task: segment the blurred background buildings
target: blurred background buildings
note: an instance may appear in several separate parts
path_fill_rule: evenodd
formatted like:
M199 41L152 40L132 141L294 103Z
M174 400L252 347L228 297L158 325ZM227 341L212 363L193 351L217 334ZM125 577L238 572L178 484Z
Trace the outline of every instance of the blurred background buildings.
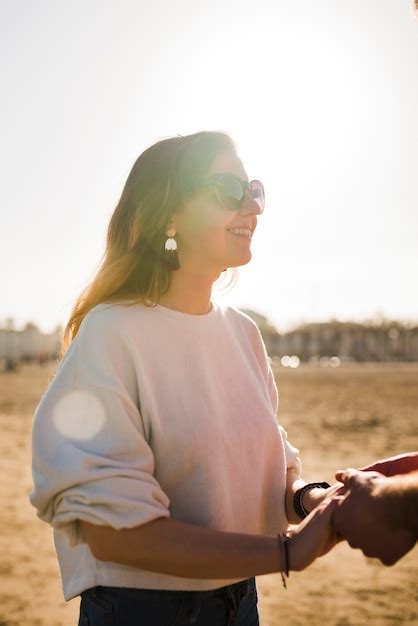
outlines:
M257 323L266 345L267 351L272 360L283 365L297 366L300 362L304 363L336 366L349 362L411 362L418 361L418 325L408 325L400 322L382 319L364 323L344 322L336 320L305 324L284 333L279 333L266 317L252 310L240 309ZM15 329L14 318L7 318L0 326L0 369L6 370L16 368L20 362L38 361L42 363L58 359L63 328L59 325L50 333L43 333L33 322L28 322L23 329Z
M37 361L42 364L57 358L60 348L62 330L62 326L57 326L53 332L49 333L42 333L34 323L28 322L23 329L17 330L13 318L6 318L5 322L0 324L0 370L8 370L15 369L20 362L26 362Z
M300 361L314 364L320 360L325 364L325 359L338 358L332 362L336 364L346 361L369 362L400 361L405 362L418 361L418 325L409 326L400 322L381 319L366 323L343 322L334 320L327 322L305 324L285 333L280 334L270 322L263 316L251 310L243 309L257 324L263 336L269 356L282 358L290 355L298 357Z

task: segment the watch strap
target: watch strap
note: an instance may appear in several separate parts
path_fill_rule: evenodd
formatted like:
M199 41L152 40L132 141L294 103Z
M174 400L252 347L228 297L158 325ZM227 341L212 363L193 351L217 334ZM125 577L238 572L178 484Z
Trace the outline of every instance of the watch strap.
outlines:
M326 489L332 487L328 482L323 481L319 482L308 483L302 487L297 490L294 494L293 501L295 511L300 518L303 519L308 516L309 512L303 507L302 500L304 494L308 491L315 488L319 488Z

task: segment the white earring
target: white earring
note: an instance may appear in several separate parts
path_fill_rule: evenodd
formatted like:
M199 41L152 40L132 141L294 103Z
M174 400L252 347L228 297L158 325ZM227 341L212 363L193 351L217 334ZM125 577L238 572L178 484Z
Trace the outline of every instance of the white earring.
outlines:
M174 240L175 232L173 229L169 229L166 234L168 238L167 239L165 243L165 250L170 251L176 251L177 249L177 243L175 239Z
M174 229L169 229L166 233L167 237L168 237L165 243L164 259L166 263L171 270L178 270L180 267L177 250L177 243L174 237L176 233Z

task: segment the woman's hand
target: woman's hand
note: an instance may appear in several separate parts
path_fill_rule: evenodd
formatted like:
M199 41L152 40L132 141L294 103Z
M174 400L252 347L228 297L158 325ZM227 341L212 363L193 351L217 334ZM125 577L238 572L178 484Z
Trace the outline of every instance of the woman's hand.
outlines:
M337 482L337 483L326 489L319 488L315 488L308 491L304 494L303 499L303 505L306 511L312 512L315 508L325 500L329 500L334 496L342 495L346 493L347 489L345 485L341 482Z
M334 495L331 499L325 499L293 530L288 544L289 550L289 569L296 571L302 570L309 566L316 558L325 554L341 539L336 533L333 527L332 520L333 514L343 496Z

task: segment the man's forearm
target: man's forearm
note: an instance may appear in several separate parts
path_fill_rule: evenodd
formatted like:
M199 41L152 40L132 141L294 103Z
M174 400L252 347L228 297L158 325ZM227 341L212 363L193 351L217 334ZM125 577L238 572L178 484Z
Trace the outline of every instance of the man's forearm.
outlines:
M283 567L277 537L272 537L219 531L181 522L170 518L160 518L145 525L130 529L116 530L107 526L86 525L81 521L86 539L90 545L89 535L95 547L93 553L99 560L111 561L139 568L181 577L221 579L244 578L281 571Z

